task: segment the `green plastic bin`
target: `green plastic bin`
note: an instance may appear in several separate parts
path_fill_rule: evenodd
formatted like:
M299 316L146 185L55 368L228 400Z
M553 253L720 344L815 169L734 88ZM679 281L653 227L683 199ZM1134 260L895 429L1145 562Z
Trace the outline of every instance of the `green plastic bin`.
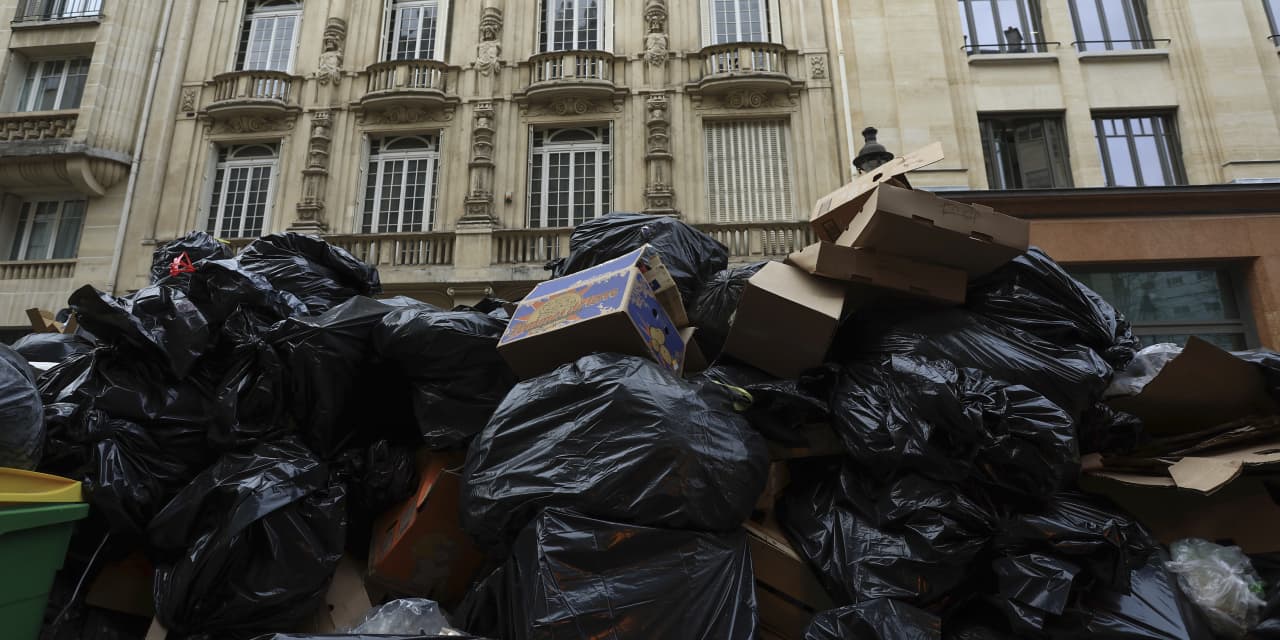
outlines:
M0 506L0 567L4 567L0 581L0 629L4 638L15 640L36 640L40 633L46 601L56 573L62 566L75 522L87 517L89 505L81 503L20 506Z

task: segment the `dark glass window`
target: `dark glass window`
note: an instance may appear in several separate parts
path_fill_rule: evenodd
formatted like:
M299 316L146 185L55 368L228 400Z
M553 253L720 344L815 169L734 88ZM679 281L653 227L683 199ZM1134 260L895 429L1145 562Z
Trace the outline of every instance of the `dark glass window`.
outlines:
M1044 52L1043 29L1037 0L959 0L959 9L964 32L966 51L972 54L987 54Z
M1145 0L1072 0L1071 4L1077 41L1077 50L1082 51L1095 51L1149 49L1153 46Z
M991 189L1056 188L1072 187L1069 159L1061 116L1027 116L988 116L979 117L988 180Z
M1150 115L1134 116L1114 115L1095 117L1096 136L1108 186L1119 187L1163 186L1185 184L1186 180L1174 118L1169 115Z

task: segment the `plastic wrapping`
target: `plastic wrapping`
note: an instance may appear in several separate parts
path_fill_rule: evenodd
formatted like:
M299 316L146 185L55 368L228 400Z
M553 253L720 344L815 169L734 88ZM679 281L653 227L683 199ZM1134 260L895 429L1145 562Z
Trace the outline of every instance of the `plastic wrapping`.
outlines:
M892 355L876 361L866 361L850 365L832 395L834 426L851 456L866 473L882 483L909 471L945 481L958 482L973 478L1000 492L1033 497L1047 497L1068 484L1077 475L1079 462L1073 422L1065 412L1039 394L1026 387L1001 383L976 370L959 368L948 361Z
M27 470L35 469L40 462L46 434L43 405L34 375L24 358L8 346L0 344L0 467L9 467Z
M413 386L413 407L425 446L434 449L447 449L464 445L483 429L499 405L516 382L516 378L497 351L497 343L508 326L506 321L477 310L442 311L426 304L397 310L386 315L373 332L372 342L377 352L404 371Z
M70 294L69 303L81 324L101 340L119 346L128 346L164 363L172 374L180 379L186 377L197 361L211 346L211 330L208 321L196 304L179 289L163 285L151 285L123 298L118 298L87 285Z
M545 375L522 382L515 387L468 451L461 502L463 528L484 545L494 546L512 538L542 507L569 507L591 516L642 525L706 531L732 531L746 520L764 486L768 461L765 441L733 410L734 394L719 385L687 383L648 359L612 354L586 356Z
M1212 635L1191 604L1179 590L1175 579L1162 565L1161 554L1153 554L1148 562L1134 570L1125 582L1131 586L1127 591L1097 589L1083 597L1076 610L1067 612L1062 620L1051 623L1047 628L1047 637L1053 640L1091 640L1102 638L1117 640L1211 640Z
M1144 439L1144 427L1141 419L1131 414L1117 410L1104 403L1099 403L1084 412L1076 427L1079 446L1081 454L1100 452L1108 454L1128 454L1134 452Z
M752 264L732 267L718 272L705 283L695 299L686 299L691 324L697 327L695 338L704 355L711 362L718 357L729 334L740 299L749 279L763 268L768 262L760 262Z
M329 484L327 467L295 439L259 445L247 453L229 453L199 475L153 519L149 532L150 542L158 557L154 591L157 618L167 628L178 633L287 630L309 617L323 601L323 596L343 551L346 524L343 487Z
M1098 353L1115 369L1125 368L1141 346L1124 316L1092 290L1073 278L1041 250L1034 247L1026 253L994 272L972 283L969 288L966 306L973 311L1006 324L1017 327L1052 343L1065 346L1084 345Z
M797 434L797 429L805 425L828 422L830 415L828 404L822 391L825 381L806 380L782 380L749 366L721 359L716 365L697 375L693 380L712 382L742 389L750 395L752 401L743 413L750 424L768 439L787 444L802 444L806 441Z
M151 282L154 284L171 277L171 268L175 260L180 259L185 253L192 264L203 259L219 260L233 258L233 252L230 246L218 240L213 236L201 231L192 231L185 236L159 246L153 253L151 271ZM184 283L190 276L180 275L170 282Z
M702 286L728 265L728 252L724 246L700 230L669 216L616 212L586 222L577 226L571 235L569 256L553 264L553 278L562 277L622 256L648 243L656 249L677 285L686 304L694 301Z
M1242 639L1261 619L1261 613L1267 603L1262 597L1264 590L1262 581L1248 558L1239 547L1227 547L1200 539L1183 539L1170 545L1171 560L1166 567L1176 575L1182 590L1204 615L1212 630L1221 638Z
M1183 347L1172 343L1160 343L1142 349L1128 366L1121 370L1117 370L1113 379L1105 394L1107 398L1138 395L1160 372L1166 364L1181 354Z
M357 634L413 634L449 637L455 637L468 635L450 627L448 619L435 601L417 598L395 600L371 609L365 616L361 623L355 626L350 633Z
M866 602L820 613L811 622L804 632L804 640L942 640L942 622L936 616L901 602L887 599L874 599Z
M59 363L74 355L85 353L92 350L94 346L91 341L77 334L47 333L33 333L22 337L13 343L12 348L29 362Z
M991 566L998 580L998 590L997 606L1003 609L1012 626L1022 635L1033 635L1043 629L1048 616L1062 614L1072 599L1075 579L1081 569L1073 563L1047 555L1033 554L997 558Z
M745 533L713 534L625 525L590 518L571 512L547 508L521 533L503 570L490 578L492 591L485 604L493 608L470 618L500 621L497 635L506 640L633 640L660 638L667 640L753 640L757 634L757 615L752 564ZM473 596L483 598L484 592L473 592Z

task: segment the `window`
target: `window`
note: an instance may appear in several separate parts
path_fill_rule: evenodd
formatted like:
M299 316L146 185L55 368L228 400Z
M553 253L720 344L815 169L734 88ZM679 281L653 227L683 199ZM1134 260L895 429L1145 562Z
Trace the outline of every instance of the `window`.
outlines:
M64 200L24 201L21 205L7 260L16 261L67 259L76 257L85 215L86 203L83 199Z
M88 56L79 58L33 61L28 64L16 111L40 111L79 108L83 96L90 62Z
M709 45L744 42L769 42L774 31L771 21L770 4L765 0L703 0L704 42Z
M1184 268L1163 267L1149 270L1120 270L1087 268L1071 269L1073 275L1100 295L1124 314L1145 346L1163 342L1182 344L1191 336L1196 336L1229 350L1247 349L1251 346L1245 315L1248 309L1237 270L1227 267L1194 265Z
M271 207L274 176L279 155L277 145L255 144L223 147L219 149L212 188L209 199L209 210L206 232L224 238L256 237L261 235Z
M1077 41L1076 46L1079 51L1128 50L1153 48L1154 44L1151 36L1145 0L1072 0L1072 11Z
M959 8L964 31L965 47L970 54L984 54L1044 52L1043 31L1037 0L959 0Z
M246 13L236 60L236 70L276 71L291 72L297 40L298 24L301 17L301 4L295 0L251 0Z
M540 46L542 52L578 50L600 50L605 48L605 13L607 0L543 0L541 16Z
M1186 180L1181 158L1181 151L1173 118L1167 115L1144 116L1109 116L1095 117L1096 136L1104 168L1107 187L1159 186L1185 184Z
M788 123L783 120L711 122L705 123L705 140L709 211L711 220L718 223L789 221L794 219L788 139Z
M611 203L611 162L610 129L606 127L565 129L535 129L532 134L530 166L529 228L574 226L607 213Z
M386 19L383 53L383 60L418 60L427 59L442 60L444 56L444 43L446 35L447 0L399 0L389 6Z
M371 140L361 233L386 233L419 232L433 228L439 170L439 153L438 138L433 135L377 139Z
M1264 0L1264 4L1267 12L1273 41L1280 47L1280 0Z
M99 16L101 12L101 0L20 0L15 16L14 22L31 22L93 17Z
M1061 116L1021 116L980 116L980 128L990 189L1063 188L1072 186L1069 160Z

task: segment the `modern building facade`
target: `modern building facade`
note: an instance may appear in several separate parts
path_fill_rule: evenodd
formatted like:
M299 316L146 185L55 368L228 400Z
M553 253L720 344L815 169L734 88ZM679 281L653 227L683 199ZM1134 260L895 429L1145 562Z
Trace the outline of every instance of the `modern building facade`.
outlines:
M677 215L724 241L737 260L775 259L810 242L806 221L812 202L852 177L863 126L875 125L885 146L900 153L941 139L948 158L913 177L914 184L1031 217L1036 241L1137 318L1149 339L1203 334L1229 346L1280 345L1280 128L1280 1L1262 0L155 0L0 0L0 15L16 16L0 41L7 45L0 119L9 138L0 143L0 251L0 325L20 325L27 306L57 307L80 282L122 292L144 285L154 244L202 228L239 245L260 234L291 229L321 234L379 267L388 291L448 306L490 294L517 299L545 274L541 265L565 253L573 225L615 209ZM51 168L37 171L28 159L34 138ZM90 182L77 176L100 164L117 173ZM153 95L148 91L151 53L160 53ZM106 95L128 105L101 116ZM140 155L130 154L140 131L146 134Z

